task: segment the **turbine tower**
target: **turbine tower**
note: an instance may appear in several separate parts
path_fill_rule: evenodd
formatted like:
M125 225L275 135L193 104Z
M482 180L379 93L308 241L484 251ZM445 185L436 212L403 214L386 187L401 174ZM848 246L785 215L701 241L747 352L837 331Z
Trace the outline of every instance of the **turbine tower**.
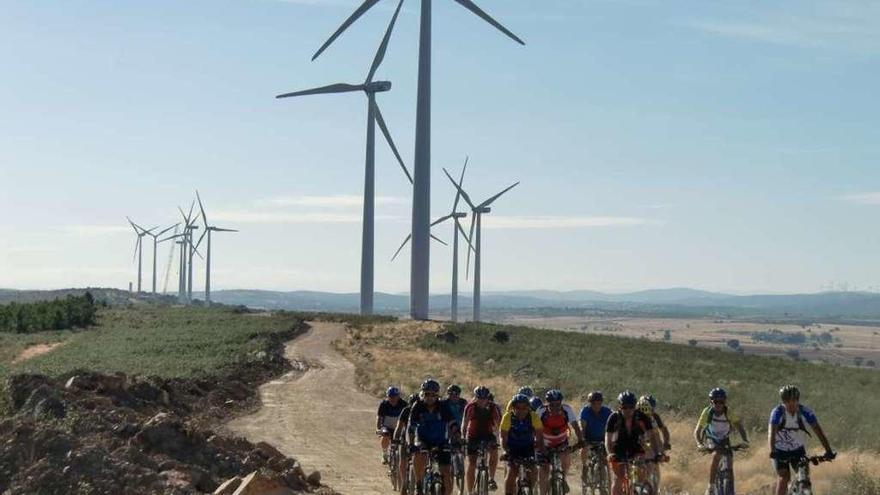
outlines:
M443 171L470 207L472 212L469 238L473 238L475 225L476 227L476 241L474 245L475 259L475 263L473 299L473 321L477 322L480 321L481 262L481 223L482 215L490 213L492 203L519 184L519 182L515 183L478 205L475 205L464 190L455 181L446 169ZM467 268L469 272L470 250L468 253Z
M205 302L209 306L211 302L210 295L210 290L211 256L211 232L238 232L237 230L222 228L209 225L207 219L204 207L197 190L196 192L197 198L201 212L201 216L204 224L205 230L195 246L196 250L203 240L207 235L206 262Z
M462 170L460 179L457 185L454 203L450 214L440 219L437 224L452 218L454 223L453 234L454 235L453 248L452 282L451 297L451 318L453 322L458 322L458 234L461 233L468 245L468 255L470 255L470 250L474 250L471 240L465 232L459 221L468 215L463 212L459 212L457 209L461 196L460 188L463 187L463 181L468 161L467 157Z
M153 261L152 284L152 293L155 295L157 292L157 258L158 238L165 233L172 229L177 227L179 223L171 226L155 234L151 233L147 233L153 238Z
M427 320L429 311L430 230L431 114L431 58L432 36L432 0L421 0L421 13L420 28L416 127L412 221L413 247L411 257L411 317L418 320ZM313 56L312 61L319 56L350 26L371 8L377 4L380 0L364 0L361 4L328 39ZM453 0L487 22L518 43L525 44L522 40L486 13L471 0Z
M126 217L126 218L134 230L137 236L137 239L134 252L133 259L137 259L138 263L137 288L137 293L140 294L142 290L142 238L150 233L158 227L147 230L132 221L130 218Z
M374 239L375 183L375 126L377 122L379 127L403 171L412 184L413 179L405 165L391 136L376 100L376 93L391 91L392 83L388 81L374 81L375 75L384 58L403 0L400 0L383 38L379 48L374 58L365 82L361 84L337 84L280 95L276 98L298 97L310 95L343 93L363 91L367 97L367 133L362 235L360 302L361 314L372 314L374 303Z

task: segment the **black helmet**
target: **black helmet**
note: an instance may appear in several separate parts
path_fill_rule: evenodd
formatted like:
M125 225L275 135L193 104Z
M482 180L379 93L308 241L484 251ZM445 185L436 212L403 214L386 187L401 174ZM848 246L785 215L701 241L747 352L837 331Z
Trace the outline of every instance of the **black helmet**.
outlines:
M621 393L620 393L618 397L618 401L620 406L635 406L637 402L637 398L634 392L627 390Z
M400 391L397 387L391 386L387 389L386 394L386 396L390 398L393 397L399 397L400 395Z
M796 386L789 384L781 388L779 392L781 400L785 401L790 400L800 400L800 391Z
M424 381L421 386L421 391L426 392L430 392L439 393L440 389L440 384L436 380L428 378Z
M552 389L547 391L545 395L545 400L549 402L556 401L563 401L563 395L561 391L556 389Z
M454 384L449 386L446 390L447 394L452 395L460 395L461 393L461 389L458 385Z
M489 401L494 402L495 398L493 393L490 392L487 397Z
M529 398L533 397L534 393L532 388L527 386L522 386L517 393L518 394L524 395Z
M519 394L514 395L510 403L514 406L518 404L524 404L529 405L529 397L523 394Z
M715 400L723 400L727 398L727 393L725 389L718 387L712 389L709 393L709 399L714 401Z
M482 386L477 386L473 391L474 397L478 399L488 399L491 394L489 388Z
M600 401L604 401L604 399L603 395L601 391L593 391L588 394L587 399L588 402Z

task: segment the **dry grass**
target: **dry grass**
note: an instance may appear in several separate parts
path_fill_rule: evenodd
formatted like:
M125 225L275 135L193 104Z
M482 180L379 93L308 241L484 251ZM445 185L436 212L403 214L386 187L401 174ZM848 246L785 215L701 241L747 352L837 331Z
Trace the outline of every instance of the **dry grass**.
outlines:
M335 343L337 349L355 363L360 387L379 396L390 383L400 386L407 392L415 390L425 377L434 377L444 384L457 383L465 389L482 383L488 386L502 399L511 395L520 385L510 376L488 376L468 361L418 347L418 341L440 331L441 326L435 323L401 322L392 324L351 327L344 338ZM666 421L672 436L671 462L663 468L663 486L666 493L681 495L704 494L709 468L709 458L697 452L693 447L692 433L695 419L669 417ZM767 438L762 434L749 434L753 447L749 452L738 454L735 461L738 493L756 495L770 494L774 478L765 446ZM853 472L853 466L858 464L864 472L876 477L880 474L880 459L873 455L850 451L841 453L836 462L823 464L813 469L816 495L828 494ZM581 405L573 402L572 407L579 409Z

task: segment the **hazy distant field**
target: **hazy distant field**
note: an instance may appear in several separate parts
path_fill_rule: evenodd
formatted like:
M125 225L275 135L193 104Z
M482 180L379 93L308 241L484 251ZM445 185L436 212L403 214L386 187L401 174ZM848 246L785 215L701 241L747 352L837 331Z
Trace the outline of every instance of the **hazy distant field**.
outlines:
M504 319L505 323L541 328L649 339L653 341L665 341L667 329L669 342L683 344L696 340L699 347L723 348L734 352L727 342L737 339L745 354L775 356L794 356L796 351L799 358L855 366L857 358L861 358L861 366L869 367L872 361L880 370L880 327L817 324L805 327L792 324L775 324L706 319L645 318L537 317L512 316ZM769 336L772 341L774 337L795 338L799 332L806 339L804 343L784 343L762 340L754 334L777 330L785 335L775 333Z

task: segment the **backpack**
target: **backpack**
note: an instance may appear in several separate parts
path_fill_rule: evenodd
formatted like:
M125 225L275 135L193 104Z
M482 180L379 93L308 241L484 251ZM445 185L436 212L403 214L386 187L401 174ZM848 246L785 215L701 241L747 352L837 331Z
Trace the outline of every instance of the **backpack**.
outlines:
M793 430L798 431L803 431L810 437L812 437L811 433L807 430L805 423L803 419L802 410L803 406L799 404L796 415L798 427ZM792 428L786 428L785 426L787 413L784 408L784 404L777 407L783 408L783 412L781 421L777 424L780 428L789 430Z

